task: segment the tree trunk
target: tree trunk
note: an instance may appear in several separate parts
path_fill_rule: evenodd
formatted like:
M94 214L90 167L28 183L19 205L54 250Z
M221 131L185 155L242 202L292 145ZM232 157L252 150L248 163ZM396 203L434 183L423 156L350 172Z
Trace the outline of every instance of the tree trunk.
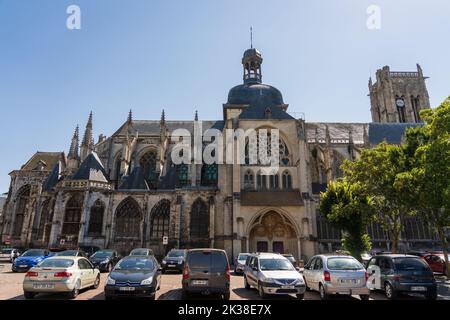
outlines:
M443 250L444 259L446 268L445 270L446 272L446 276L449 277L450 277L450 268L448 256L448 242L445 235L444 228L441 226L436 226L438 233L439 239L440 239Z

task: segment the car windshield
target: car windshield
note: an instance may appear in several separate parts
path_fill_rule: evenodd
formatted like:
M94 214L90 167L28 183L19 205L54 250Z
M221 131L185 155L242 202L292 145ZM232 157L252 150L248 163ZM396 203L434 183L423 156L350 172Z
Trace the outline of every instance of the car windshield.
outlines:
M183 257L185 255L184 251L171 251L170 253L169 251L168 257L172 257L170 258L177 257Z
M238 260L241 261L245 261L248 257L248 255L245 255L241 254L238 256Z
M356 260L357 259L347 257L347 258L340 257L338 258L329 258L327 261L327 266L329 270L359 270L364 268L361 263Z
M395 258L394 261L395 268L396 270L405 271L428 271L429 269L428 265L421 259L417 258Z
M12 250L13 249L2 249L1 252L3 254L11 254Z
M77 256L77 251L63 251L61 252L55 253L54 256Z
M139 250L134 250L129 254L132 256L144 256L148 255L148 250L142 249L137 249Z
M273 259L260 259L260 269L263 271L287 270L295 270L295 269L289 261L290 260L284 259L279 259L275 258Z
M24 257L33 256L44 256L45 254L44 250L30 250L26 251L22 256Z
M104 258L111 257L113 253L112 251L98 251L92 255L91 258Z
M47 260L43 260L40 264L39 262L38 267L43 268L67 268L71 267L74 263L74 261L70 259L45 259Z
M153 270L154 268L154 264L152 260L144 258L129 258L127 259L121 260L115 268L115 270Z

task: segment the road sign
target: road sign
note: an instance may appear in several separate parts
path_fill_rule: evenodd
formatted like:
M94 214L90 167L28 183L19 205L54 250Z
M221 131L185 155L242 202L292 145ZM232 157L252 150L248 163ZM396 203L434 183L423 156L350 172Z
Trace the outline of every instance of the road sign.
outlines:
M168 236L163 236L163 245L168 245Z
M65 239L61 239L60 241L60 245L64 245L65 243Z

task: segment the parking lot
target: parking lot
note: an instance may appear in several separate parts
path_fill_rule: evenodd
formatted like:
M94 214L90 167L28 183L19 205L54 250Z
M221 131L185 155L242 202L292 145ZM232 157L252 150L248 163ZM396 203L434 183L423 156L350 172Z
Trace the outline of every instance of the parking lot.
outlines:
M7 263L0 263L0 300L24 300L22 284L24 273L13 273L11 270L11 264ZM181 274L171 274L165 274L162 276L161 287L156 296L157 300L181 300ZM231 300L261 300L256 289L248 290L244 288L243 276L232 274L231 281ZM98 289L82 290L76 300L104 300L103 288L107 277L107 273L101 273L101 283ZM443 277L436 276L439 283L438 296L438 300L450 300L450 281L445 281ZM35 299L55 300L62 299L68 299L65 295L60 295L40 294ZM305 296L305 300L320 300L319 294L315 292L306 292ZM371 300L387 300L382 292L374 292L371 296ZM334 297L331 299L357 300L360 298L356 297ZM403 296L398 299L413 299L422 300L420 296ZM295 300L295 296L289 297L276 297L273 299L290 299ZM211 299L217 297L206 297L198 296L193 299Z

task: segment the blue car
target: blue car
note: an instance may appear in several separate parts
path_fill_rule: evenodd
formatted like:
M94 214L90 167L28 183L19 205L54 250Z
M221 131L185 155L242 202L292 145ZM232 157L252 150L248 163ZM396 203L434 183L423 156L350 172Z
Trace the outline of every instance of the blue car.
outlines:
M13 264L12 265L12 271L15 272L25 272L29 270L31 268L35 266L40 262L49 256L49 252L47 250L41 249L30 249L23 253L22 255L15 259Z

